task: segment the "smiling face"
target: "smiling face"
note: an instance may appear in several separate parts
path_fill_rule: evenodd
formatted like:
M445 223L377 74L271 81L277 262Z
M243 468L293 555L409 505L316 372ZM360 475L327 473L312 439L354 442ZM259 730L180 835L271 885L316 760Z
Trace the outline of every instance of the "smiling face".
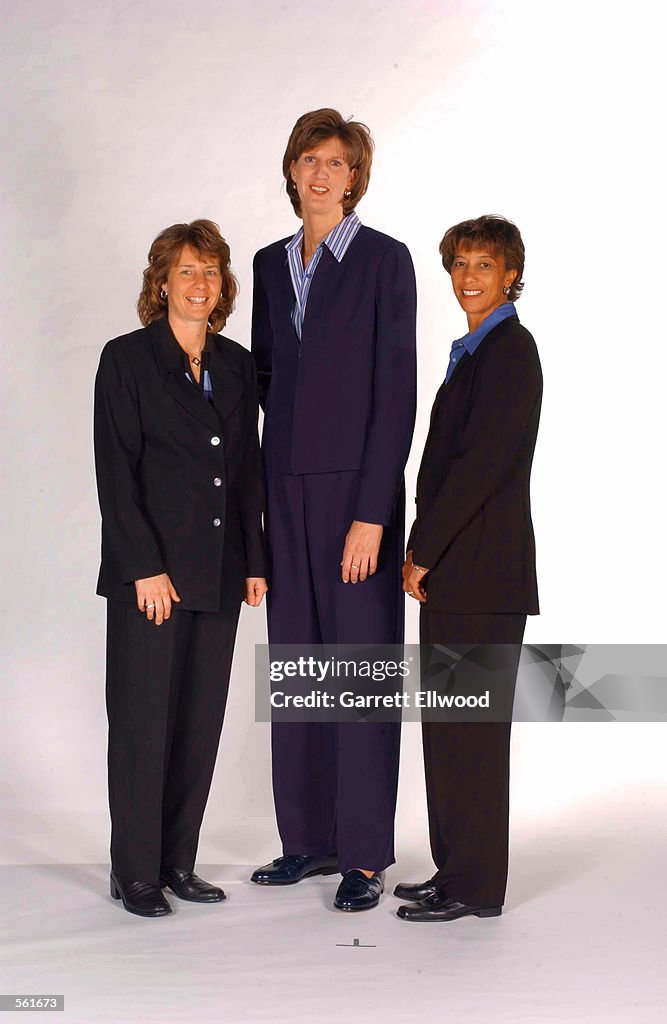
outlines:
M355 179L356 172L349 167L347 154L341 141L336 136L324 141L312 149L306 150L290 165L290 173L296 186L304 215L331 217L342 212L342 204L345 191L350 189Z
M199 253L186 244L170 268L166 282L162 286L167 295L169 321L190 325L207 323L211 313L216 306L221 293L222 277L219 262L213 258Z
M510 286L517 276L517 270L507 270L503 254L491 252L487 249L464 249L460 247L456 250L451 270L452 283L456 297L467 316L470 329L474 329L495 309L508 300L504 290Z

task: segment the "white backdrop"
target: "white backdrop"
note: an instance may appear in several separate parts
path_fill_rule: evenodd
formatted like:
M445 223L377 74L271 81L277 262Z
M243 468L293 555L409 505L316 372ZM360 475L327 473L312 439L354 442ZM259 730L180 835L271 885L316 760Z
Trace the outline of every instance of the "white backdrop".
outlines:
M371 189L359 208L362 220L405 241L413 253L419 285L419 414L407 479L411 496L433 396L446 368L450 342L466 330L436 250L444 230L459 219L500 212L519 224L527 248L526 287L518 312L539 343L546 393L532 485L543 615L528 622L528 642L660 642L664 637L664 332L661 328L664 222L659 222L662 51L655 3L414 0L247 2L240 0L108 0L4 3L6 31L4 139L3 374L3 733L4 862L104 861L107 848L104 700L104 601L93 596L100 540L91 448L92 381L103 342L138 326L134 309L149 242L168 223L204 216L217 220L229 242L242 292L225 333L248 345L254 250L298 228L282 186L281 159L288 133L300 113L327 104L368 123L376 140ZM664 779L663 726L531 726L515 728L514 814L529 825L557 814L579 816L623 785L651 786ZM277 852L270 788L267 726L253 723L253 643L265 641L264 610L243 612L221 754L204 827L201 860L219 863L259 863ZM418 728L405 727L398 828L401 863L428 866ZM416 642L416 607L409 607L408 639Z

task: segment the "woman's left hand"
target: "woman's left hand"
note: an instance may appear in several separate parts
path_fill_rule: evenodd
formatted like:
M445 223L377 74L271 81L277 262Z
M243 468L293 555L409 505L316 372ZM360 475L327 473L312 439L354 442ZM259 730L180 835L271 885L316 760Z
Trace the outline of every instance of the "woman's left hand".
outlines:
M383 533L383 526L379 524L368 523L354 520L351 525L346 537L341 566L341 574L343 582L348 583L362 582L375 573L377 568L379 551Z
M415 599L420 603L425 603L427 599L426 593L421 584L427 572L422 568L415 568L412 559L412 551L408 551L406 557L402 570L403 581L402 586L403 591Z
M257 607L260 605L264 595L268 590L268 586L265 578L256 578L252 577L245 580L246 588L246 592L245 603L253 607Z

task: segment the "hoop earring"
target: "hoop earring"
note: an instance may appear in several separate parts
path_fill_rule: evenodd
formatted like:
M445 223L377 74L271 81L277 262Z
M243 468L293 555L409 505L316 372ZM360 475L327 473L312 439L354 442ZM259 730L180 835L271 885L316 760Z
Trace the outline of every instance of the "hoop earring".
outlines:
M163 288L160 291L160 298L163 302L167 300L167 292L165 292Z

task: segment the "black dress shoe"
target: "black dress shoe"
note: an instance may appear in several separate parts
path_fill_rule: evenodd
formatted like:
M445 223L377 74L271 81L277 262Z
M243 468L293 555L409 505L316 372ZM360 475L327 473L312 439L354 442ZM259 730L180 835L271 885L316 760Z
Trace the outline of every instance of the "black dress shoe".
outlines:
M385 871L378 872L370 878L366 877L361 871L355 869L346 873L338 888L334 902L336 909L347 911L358 911L371 909L377 906L384 887Z
M162 870L160 876L160 884L163 888L168 886L180 899L200 903L209 903L220 902L226 899L226 895L222 889L201 879L193 872L174 868Z
M145 917L160 917L171 913L172 909L163 894L159 886L148 882L124 880L111 872L110 877L110 895L117 900L122 900L125 909L131 913Z
M419 902L436 893L437 889L435 882L431 880L424 881L426 882L416 884L402 883L397 884L392 894L402 900L410 902Z
M473 915L483 918L496 917L501 915L503 907L485 907L466 905L449 898L439 896L436 892L420 902L409 905L400 906L397 911L397 916L404 920L422 922L452 921L462 917Z
M295 884L304 878L315 875L327 875L338 873L339 869L336 856L285 855L255 870L251 877L251 881L263 885L288 885Z

